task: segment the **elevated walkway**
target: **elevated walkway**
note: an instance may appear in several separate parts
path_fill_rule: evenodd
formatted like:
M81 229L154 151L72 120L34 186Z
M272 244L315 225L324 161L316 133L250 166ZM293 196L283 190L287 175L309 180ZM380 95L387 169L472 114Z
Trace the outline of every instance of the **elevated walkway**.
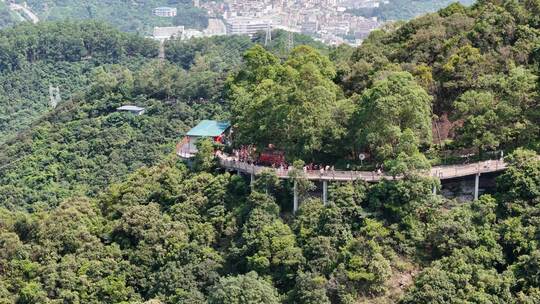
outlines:
M457 165L435 166L430 169L432 170L422 173L426 176L430 176L443 180L462 178L471 176L475 176L474 199L477 200L479 196L479 192L480 176L483 174L499 172L507 169L507 164L502 160L489 160L468 164ZM374 183L384 180L394 180L403 178L403 176L392 176L371 171L356 171L324 170L316 171L308 170L304 170L304 177L312 181L321 181L323 185L323 191L322 200L326 206L328 199L328 183L332 181L339 182L344 182L362 180L367 182ZM218 152L217 156L220 166L228 170L250 174L252 184L256 176L265 170L273 170L278 177L282 179L289 179L290 170L282 168L274 168L255 165L239 161L232 157ZM296 212L299 206L299 200L296 180L294 186L293 211ZM437 189L434 185L433 194L437 194Z
M508 165L502 160L489 160L470 164L458 165L436 166L432 167L430 171L423 173L427 176L436 177L441 180L452 179L481 174L504 171ZM384 179L389 180L400 179L400 176L395 177L384 174L379 174L373 171L350 171L334 170L328 171L322 170L318 171L309 170L304 171L306 179L317 181L348 181L363 180L369 182L378 182ZM273 170L280 179L289 179L289 169L274 168L249 164L245 162L238 161L232 157L222 154L217 155L220 166L226 169L243 173L257 175L264 170Z

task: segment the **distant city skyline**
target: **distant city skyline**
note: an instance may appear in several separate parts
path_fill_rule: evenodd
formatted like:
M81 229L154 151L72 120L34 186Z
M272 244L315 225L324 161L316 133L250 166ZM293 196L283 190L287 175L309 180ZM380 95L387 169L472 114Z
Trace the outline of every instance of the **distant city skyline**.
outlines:
M222 2L211 1L199 3L200 7L208 10L210 15L224 20L227 28L227 34L239 34L252 35L258 31L263 31L268 28L275 29L283 29L289 31L307 34L327 44L339 44L343 43L358 44L374 30L383 24L376 17L370 18L353 15L347 11L351 9L377 7L386 0L362 0L358 1L346 0L322 0L318 1L310 0L264 0L260 1L242 0L226 0Z

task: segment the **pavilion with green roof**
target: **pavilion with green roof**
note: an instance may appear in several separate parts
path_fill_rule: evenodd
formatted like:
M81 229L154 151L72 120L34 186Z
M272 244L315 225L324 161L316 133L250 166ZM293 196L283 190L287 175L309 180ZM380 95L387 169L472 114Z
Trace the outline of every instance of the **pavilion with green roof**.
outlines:
M229 129L231 125L229 121L203 120L196 126L186 133L187 136L194 137L217 137L225 133Z
M217 143L225 143L229 140L231 125L229 121L203 120L201 122L186 133L186 135L182 141L177 146L177 154L184 158L191 158L197 153L197 149L196 145L198 140L201 138L210 138Z

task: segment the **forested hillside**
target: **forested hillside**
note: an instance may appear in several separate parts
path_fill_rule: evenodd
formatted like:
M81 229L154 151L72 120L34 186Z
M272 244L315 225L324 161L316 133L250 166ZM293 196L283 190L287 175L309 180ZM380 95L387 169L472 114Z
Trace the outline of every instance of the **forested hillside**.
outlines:
M435 14L430 14L390 29L376 32L354 53L341 81L347 95L364 94L387 74L397 70L414 76L418 84L433 97L433 112L440 121L434 134L436 141L444 141L450 136L455 140L450 143L451 147L472 147L482 151L501 148L510 149L520 146L537 147L539 119L538 88L539 51L540 43L539 19L540 5L534 1L484 1L468 9L456 3ZM444 134L442 128L447 117L453 123L450 134Z
M3 105L0 111L0 142L26 128L40 116L49 111L49 86L59 87L63 101L70 100L75 93L86 90L94 67L101 65L123 62L127 65L139 65L142 58L151 58L157 56L157 45L152 41L119 32L110 27L94 22L81 23L63 22L59 23L46 23L35 26L27 24L0 31L0 101Z
M133 1L115 0L103 2L102 0L72 0L68 1L60 0L27 0L25 1L14 1L20 3L26 2L31 9L43 20L57 21L58 20L81 20L90 19L108 23L123 31L145 34L150 34L154 26L161 26L184 25L191 28L205 29L208 24L208 16L206 11L193 7L193 1L189 0L137 0ZM172 18L165 18L152 15L153 8L164 6L174 7L178 9L178 13L176 17Z
M170 59L176 64L160 63L156 60L157 46L153 41L122 33L94 22L84 23L45 23L38 26L24 25L0 33L5 43L2 63L4 112L2 133L4 142L1 154L3 164L1 195L4 199L4 206L15 207L33 206L34 202L45 208L56 206L62 200L77 194L94 195L105 186L141 166L154 164L172 152L176 142L182 133L200 119L224 116L218 104L205 104L210 100L218 102L222 92L216 82L224 82L228 69L234 68L235 62L225 62L209 50L204 50L192 44L197 56L196 61ZM134 117L116 112L115 108L125 104L135 104L149 108L145 117ZM63 98L57 109L49 109L49 85L60 86ZM209 40L203 44L214 50L214 42ZM174 54L173 48L184 45L180 43L170 47L170 53ZM201 100L206 102L199 104L192 104Z
M0 148L0 157L4 165L0 177L0 197L4 198L3 205L12 208L48 208L56 206L63 200L74 195L95 195L112 181L117 181L141 166L155 164L169 156L184 132L200 120L210 118L223 119L228 117L227 110L223 108L226 78L240 67L243 53L254 44L248 37L218 37L180 41L169 41L166 46L167 62L157 61L157 45L154 41L129 34L90 21L79 23L65 22L24 25L0 32L3 56L0 60L3 101L0 138L4 143ZM134 104L147 108L147 115L138 117L117 113L115 108L127 104ZM63 99L56 110L49 107L49 85L60 87ZM285 35L276 34L276 39L269 49L277 53L284 53L279 46ZM303 35L299 41L323 47Z
M9 10L8 5L3 2L0 2L0 29L9 26L14 25L17 21L21 21Z
M296 303L305 304L404 303L540 303L540 180L539 135L540 1L483 1L470 8L455 4L407 23L396 23L373 33L360 48L321 48L312 41L287 51L283 32L267 49L245 37L223 37L167 42L165 61L156 60L156 43L91 23L27 25L0 32L0 65L7 93L16 94L2 101L8 114L37 101L43 110L28 112L26 123L19 125L16 116L4 116L6 130L0 152L0 303ZM184 132L202 119L231 119L235 147L251 144L262 150L270 145L284 151L291 168L290 179L280 181L271 170L258 175L255 181L217 168L209 141L201 141L201 151L189 167L172 153ZM440 181L424 174L431 164L465 160L460 155L482 157L503 151L509 168L496 178L496 191L471 202L459 202L439 196ZM378 182L330 183L329 203L324 206L313 184L305 178L303 164L311 162L334 165L338 168L380 168L403 179ZM40 97L51 80L69 93L56 109L45 110L47 98ZM115 111L116 106L132 103L147 108L141 117ZM293 181L299 193L300 209L292 213ZM359 152L368 156L362 165L356 161ZM26 90L9 91L12 83Z
M67 199L52 211L37 211L31 214L0 209L0 239L3 249L0 258L0 295L4 303L44 303L54 300L71 303L140 303L150 299L158 299L164 303L366 303L393 303L402 298L402 303L464 303L468 302L505 303L536 303L538 299L538 267L540 255L538 248L538 194L540 165L529 152L520 152L512 158L513 167L499 179L500 195L496 198L487 196L449 211L440 208L444 202L432 194L430 180L409 180L369 186L361 183L337 185L331 189L331 204L325 208L319 200L305 200L295 218L280 218L280 211L291 210L276 200L290 185L260 178L253 191L241 177L209 172L191 172L175 160L166 161L161 165L140 170L121 183L111 185L98 199L78 198ZM416 283L402 296L402 289L410 284L414 274Z
M439 10L453 3L458 2L464 5L471 5L476 1L472 0L462 0L458 1L448 0L390 0L388 1L384 1L376 8L367 8L350 10L351 13L367 17L376 17L386 21L409 20L421 15Z
M384 163L387 168L407 172L411 164L425 168L426 161L418 151L423 152L434 163L447 162L447 156L468 150L480 156L490 151L511 150L521 146L537 149L539 142L539 114L538 73L540 32L538 28L538 3L527 1L521 4L510 2L497 3L487 2L468 8L455 3L437 13L424 16L406 23L398 23L375 32L349 56L350 50L346 48L333 50L328 58L309 48L296 48L285 62L261 48L254 48L247 53L245 67L230 83L230 95L234 124L237 128L237 141L243 144L255 144L261 149L273 143L286 151L290 161L300 158L307 162L338 162L344 159L354 160L360 152L368 154L373 162Z

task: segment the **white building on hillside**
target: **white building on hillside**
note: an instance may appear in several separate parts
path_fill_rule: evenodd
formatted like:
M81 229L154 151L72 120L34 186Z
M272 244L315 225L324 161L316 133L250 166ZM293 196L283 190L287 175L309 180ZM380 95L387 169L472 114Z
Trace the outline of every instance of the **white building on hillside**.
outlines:
M177 8L169 7L158 7L153 10L153 14L157 16L164 17L173 17L177 15Z
M132 105L125 105L118 108L117 107L117 111L119 111L128 112L138 116L143 115L145 111L145 108Z
M164 42L173 39L188 40L192 38L197 38L211 35L206 35L201 31L193 29L187 29L183 26L178 26L176 27L154 27L152 38L159 41L163 43Z
M268 19L248 17L234 17L226 20L226 30L228 35L248 35L252 36L256 33L260 31L265 31L270 28L272 28L272 20Z
M184 26L178 26L174 27L154 27L153 36L154 39L158 40L163 42L163 41L171 39L182 38L183 35L185 30Z

